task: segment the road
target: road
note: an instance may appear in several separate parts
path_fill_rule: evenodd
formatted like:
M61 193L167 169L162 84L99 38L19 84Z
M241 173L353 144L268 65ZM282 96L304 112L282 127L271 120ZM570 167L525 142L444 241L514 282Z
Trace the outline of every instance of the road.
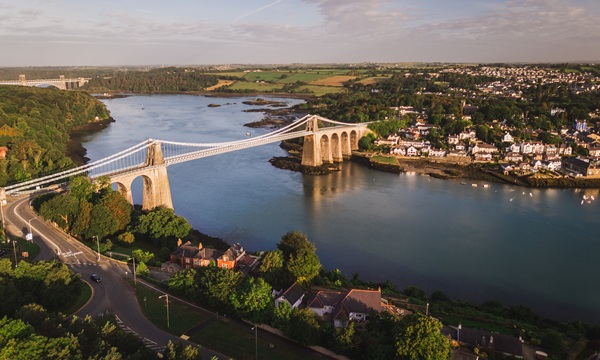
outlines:
M58 259L68 265L70 269L79 274L92 287L92 296L89 302L74 314L81 317L88 315L95 317L108 313L115 315L120 321L121 327L138 335L148 347L158 351L162 350L169 340L176 342L180 341L191 345L195 345L160 329L153 325L143 314L135 296L133 289L126 280L126 276L131 276L131 271L126 264L113 261L105 257L99 257L97 253L44 221L35 214L29 205L30 197L26 195L15 197L7 197L7 203L1 208L6 228L9 233L24 238L31 228L33 235L33 241L40 246L40 253L37 259L42 260ZM220 359L228 359L228 357L201 346L201 350L204 359L209 359L215 356ZM90 282L90 276L95 272L103 278L101 283Z

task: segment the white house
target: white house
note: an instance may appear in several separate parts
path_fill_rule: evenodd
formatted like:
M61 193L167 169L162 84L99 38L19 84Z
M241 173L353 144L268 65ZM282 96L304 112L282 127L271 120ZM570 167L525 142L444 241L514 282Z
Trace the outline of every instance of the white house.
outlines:
M300 305L305 294L304 289L296 282L293 284L275 299L274 303L276 308L283 302L287 302L292 308L296 308Z

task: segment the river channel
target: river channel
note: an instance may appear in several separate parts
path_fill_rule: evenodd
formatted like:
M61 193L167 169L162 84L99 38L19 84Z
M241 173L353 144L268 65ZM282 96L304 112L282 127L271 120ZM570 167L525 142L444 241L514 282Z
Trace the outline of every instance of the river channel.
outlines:
M578 319L594 323L600 323L600 233L598 227L600 211L600 195L597 190L559 189L531 189L478 181L441 180L425 176L379 172L355 163L343 162L342 171L326 176L308 176L275 168L267 161L274 156L286 156L276 143L170 166L168 171L175 211L189 220L193 227L209 235L220 237L231 243L239 242L249 251L272 250L284 232L300 229L315 245L322 264L329 269L338 268L349 277L357 271L363 279L376 281L389 280L401 288L414 285L427 291L442 290L453 298L478 302L495 299L507 304L524 304L544 316L562 320ZM218 142L244 139L249 131L253 137L268 130L246 128L242 124L262 119L263 113L241 111L254 106L241 104L246 98L214 98L180 95L156 95L104 100L116 122L100 132L82 139L89 158L95 160L110 155L149 138L187 142ZM136 179L134 191L134 202L141 203L141 179ZM581 204L583 195L592 195L599 200ZM302 100L282 99L291 105ZM212 103L221 107L207 107Z

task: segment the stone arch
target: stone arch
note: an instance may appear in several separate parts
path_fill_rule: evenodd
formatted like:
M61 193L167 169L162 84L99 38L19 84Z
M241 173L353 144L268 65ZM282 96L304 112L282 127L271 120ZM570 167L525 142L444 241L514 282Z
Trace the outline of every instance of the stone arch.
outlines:
M332 160L335 162L343 162L342 147L340 136L340 135L336 133L333 133L331 137L331 146Z
M134 205L133 200L131 186L131 182L130 182L126 185L124 182L120 181L116 181L112 184L116 185L116 189L132 206Z
M345 157L350 157L351 155L351 150L350 139L348 134L345 130L341 135L341 148L342 156Z
M358 144L359 138L360 138L358 133L356 130L352 130L350 133L350 149L353 150L358 150Z
M324 134L325 135L322 135L319 141L320 141L321 154L321 158L324 163L332 163L333 161L332 157L331 142L329 136Z

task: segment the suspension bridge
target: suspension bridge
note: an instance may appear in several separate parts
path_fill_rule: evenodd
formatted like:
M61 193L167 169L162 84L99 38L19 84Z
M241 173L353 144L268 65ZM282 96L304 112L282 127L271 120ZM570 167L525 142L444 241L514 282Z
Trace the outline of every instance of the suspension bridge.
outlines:
M149 139L117 153L81 166L50 175L0 188L0 200L5 201L7 195L16 195L26 192L35 192L50 184L54 186L63 185L71 178L78 175L87 176L93 180L103 176L108 177L129 202L133 204L131 185L136 178L143 177L142 209L149 210L158 206L173 208L167 172L167 167L171 165L286 140L303 137L304 141L302 157L302 165L316 167L325 163L342 162L344 157L350 157L352 150L358 149L358 140L368 132L367 124L350 124L336 121L315 115L307 115L291 124L264 135L234 141L214 143L191 143Z

